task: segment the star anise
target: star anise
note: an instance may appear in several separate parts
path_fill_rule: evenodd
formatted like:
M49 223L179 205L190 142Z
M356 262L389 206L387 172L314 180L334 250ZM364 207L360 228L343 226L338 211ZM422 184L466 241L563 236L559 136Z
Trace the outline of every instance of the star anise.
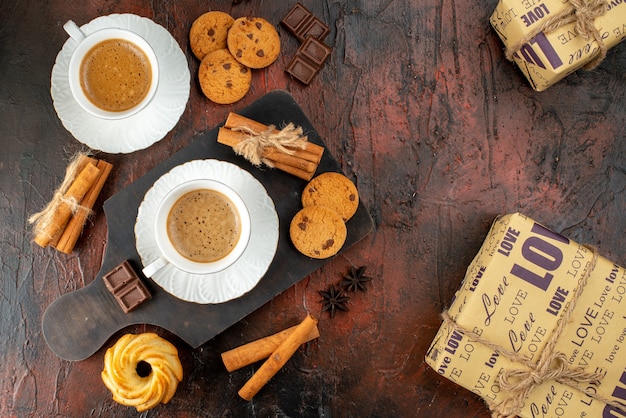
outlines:
M345 295L343 290L340 288L338 288L332 283L326 291L319 291L319 293L322 297L322 312L327 311L330 313L331 318L335 318L334 317L337 311L348 311L347 303L349 299L349 297Z
M357 267L351 266L348 274L344 276L343 280L340 282L340 286L344 288L348 291L356 292L357 291L366 291L366 283L372 280L372 277L365 276L366 266Z

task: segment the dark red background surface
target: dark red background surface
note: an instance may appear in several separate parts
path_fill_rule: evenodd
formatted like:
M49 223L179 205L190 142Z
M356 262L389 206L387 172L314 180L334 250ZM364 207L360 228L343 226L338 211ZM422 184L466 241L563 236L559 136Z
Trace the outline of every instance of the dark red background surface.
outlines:
M486 417L490 414L477 396L443 379L425 365L423 357L440 324L439 314L448 304L495 216L518 210L576 241L596 246L601 254L623 266L626 262L626 109L626 46L615 46L598 69L576 73L542 93L534 92L515 66L503 59L502 45L487 21L496 1L307 1L303 3L332 28L326 42L334 48L330 59L309 87L289 78L284 71L299 42L279 26L283 51L277 62L265 70L254 72L251 90L241 102L227 106L214 105L203 97L195 76L198 66L188 46L187 33L194 19L208 10L222 10L235 16L258 15L277 24L295 2L245 0L236 6L229 1L89 1L78 4L62 1L1 2L0 53L0 310L0 416L137 416L135 410L115 404L100 379L104 348L83 362L59 360L46 346L40 329L44 309L59 296L90 284L100 269L107 243L107 226L101 203L224 119L229 111L240 109L273 89L285 89L293 95L346 172L353 179L375 222L374 231L364 240L198 349L192 349L175 336L152 326L134 326L122 332L156 331L178 346L185 375L172 402L148 412L145 416L374 417ZM62 178L69 156L83 148L63 127L55 113L49 91L51 66L66 37L61 25L70 18L80 24L109 13L133 13L153 19L171 32L187 56L192 77L190 100L179 124L162 140L146 150L120 155L98 154L115 165L96 207L96 213L70 257L32 244L27 218L45 205ZM251 403L241 400L236 393L259 365L227 373L218 354L240 344L297 324L309 312L319 316L321 337L301 349ZM364 266L374 279L366 292L351 296L349 309L332 319L322 311L318 291L338 282L351 265Z

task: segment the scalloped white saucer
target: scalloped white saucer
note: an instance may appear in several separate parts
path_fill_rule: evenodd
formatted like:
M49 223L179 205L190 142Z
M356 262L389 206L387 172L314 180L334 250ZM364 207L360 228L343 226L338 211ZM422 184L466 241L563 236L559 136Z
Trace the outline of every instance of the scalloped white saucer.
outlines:
M176 41L166 29L149 19L132 14L114 14L96 18L80 28L87 34L106 27L114 27L131 30L144 38L152 47L156 54L160 71L158 88L153 99L144 109L132 116L118 120L106 120L95 117L80 107L71 94L68 76L70 56L77 44L74 39L68 38L56 58L51 77L51 91L54 107L65 128L78 140L93 149L109 153L129 153L146 148L163 138L177 123L185 109L190 94L190 73L186 57Z
M154 221L159 203L168 192L179 184L191 180L204 178L218 180L230 186L241 196L249 210L251 219L251 234L248 246L243 254L233 265L217 273L202 275L188 273L168 264L152 276L153 280L166 291L176 297L186 301L204 304L225 302L241 296L254 288L266 272L274 257L277 249L279 233L279 220L272 200L261 183L246 171L231 163L212 159L194 160L178 166L159 178L145 196L139 208L135 228L136 247L144 267L160 255L154 235Z

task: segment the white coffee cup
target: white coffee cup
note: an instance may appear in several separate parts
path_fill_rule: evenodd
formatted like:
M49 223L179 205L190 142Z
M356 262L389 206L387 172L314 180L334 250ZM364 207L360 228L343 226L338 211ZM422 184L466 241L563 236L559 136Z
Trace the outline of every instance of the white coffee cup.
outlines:
M104 119L119 119L126 118L135 114L147 106L153 98L157 90L159 78L159 67L156 55L149 43L139 35L131 31L118 28L105 28L86 35L71 19L62 28L78 43L71 56L69 66L69 86L75 100L84 110L97 117ZM110 111L97 106L88 98L81 86L81 67L86 54L90 52L92 48L102 42L111 39L122 39L134 44L144 53L148 60L151 68L151 81L146 95L135 105L129 109L118 111Z
M161 255L147 265L141 270L146 277L150 277L167 265L171 264L183 271L194 274L209 274L221 271L229 267L239 259L247 247L250 238L251 228L251 222L249 212L244 202L237 192L222 182L209 179L189 180L179 185L167 193L157 208L154 226L155 239ZM226 196L234 205L239 217L241 228L239 238L233 249L223 257L215 261L209 262L201 262L193 261L180 254L169 239L167 228L167 220L172 208L181 197L190 192L203 189L214 190Z

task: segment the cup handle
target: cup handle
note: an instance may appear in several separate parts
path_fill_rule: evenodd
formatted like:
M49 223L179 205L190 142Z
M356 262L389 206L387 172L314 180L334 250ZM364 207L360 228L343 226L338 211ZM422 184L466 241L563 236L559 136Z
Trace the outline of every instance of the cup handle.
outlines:
M163 256L162 255L143 268L142 273L147 277L151 277L169 263Z
M68 33L69 36L75 40L75 41L80 43L83 39L84 40L86 36L78 26L76 23L71 20L68 20L63 26L64 30Z

